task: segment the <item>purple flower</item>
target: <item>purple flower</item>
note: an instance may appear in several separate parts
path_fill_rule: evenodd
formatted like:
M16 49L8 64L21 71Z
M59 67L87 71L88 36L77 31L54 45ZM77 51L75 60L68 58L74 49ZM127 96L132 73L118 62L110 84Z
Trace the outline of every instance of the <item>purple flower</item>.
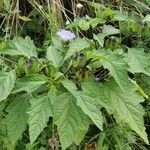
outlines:
M57 32L57 35L62 39L65 41L71 40L77 37L76 36L76 35L70 31L63 29L59 32Z

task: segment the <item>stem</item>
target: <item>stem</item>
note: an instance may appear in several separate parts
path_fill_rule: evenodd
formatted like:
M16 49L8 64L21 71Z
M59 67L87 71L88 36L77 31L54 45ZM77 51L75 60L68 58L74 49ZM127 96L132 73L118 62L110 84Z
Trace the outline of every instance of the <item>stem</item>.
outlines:
M4 57L0 56L0 58L5 60L11 63L17 64L17 62L11 60Z

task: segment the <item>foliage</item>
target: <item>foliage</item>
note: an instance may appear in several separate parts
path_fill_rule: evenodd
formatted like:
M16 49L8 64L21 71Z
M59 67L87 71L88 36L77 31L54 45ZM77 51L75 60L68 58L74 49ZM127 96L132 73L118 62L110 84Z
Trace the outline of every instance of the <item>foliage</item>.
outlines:
M65 27L70 30L76 34L76 38L67 41L62 39L57 33L59 30L56 17L52 16L49 6L47 7L33 0L29 2L26 1L26 5L34 7L33 12L27 16L20 15L20 20L21 29L16 23L16 29L10 26L10 13L11 1L3 1L1 6L3 9L1 18L5 21L1 25L3 30L2 33L0 47L0 147L3 149L49 149L67 149L88 147L91 142L96 142L97 149L107 149L128 150L134 148L139 149L149 144L149 134L144 123L144 117L149 117L149 95L150 57L149 53L150 17L145 12L149 12L148 1L143 2L135 1L116 2L117 7L112 0L112 4L104 1L103 4L98 2L84 2L83 4L87 10L89 9L91 13L85 15L77 9L77 17ZM92 132L93 135L88 136L91 127L96 128L96 133ZM11 7L11 11L18 10L16 2L16 8ZM32 26L36 22L39 26ZM9 29L4 29L6 24ZM136 145L139 140L141 145ZM133 12L127 10L131 8ZM34 33L30 33L34 28ZM141 2L142 6L137 5ZM121 10L116 8L121 8L125 8Z

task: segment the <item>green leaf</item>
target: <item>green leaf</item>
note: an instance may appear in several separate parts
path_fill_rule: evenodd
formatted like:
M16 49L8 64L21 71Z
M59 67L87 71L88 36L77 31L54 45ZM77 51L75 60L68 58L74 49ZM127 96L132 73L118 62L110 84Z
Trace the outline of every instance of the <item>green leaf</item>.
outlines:
M77 100L77 104L87 116L91 117L90 118L95 124L99 129L103 130L103 126L102 128L103 122L103 118L100 111L101 106L100 108L99 104L95 98L91 97L83 92L77 91L77 90L73 82L69 80L64 80L62 83L65 88L69 91L75 96Z
M120 32L121 31L117 29L112 26L108 25L104 25L102 32L103 33L100 33L96 35L94 33L94 39L98 41L99 44L102 48L104 45L104 38L109 35L119 34Z
M105 23L104 22L104 20L100 18L90 18L89 22L92 27L93 28L94 28L99 24Z
M0 101L1 101L7 98L13 88L15 84L16 76L15 71L14 70L9 72L5 73L7 72L3 73L0 73Z
M61 52L64 48L64 46L60 38L58 37L52 37L51 41L52 39L52 46L56 49L60 50Z
M76 18L76 20L75 18L73 22L69 22L66 27L66 29L72 29L78 27L79 25L80 18Z
M47 52L47 58L49 61L53 61L52 62L56 68L58 68L62 65L64 61L64 57L63 52L62 52L59 50L55 48L52 46L52 45L48 47Z
M79 24L79 28L80 26L81 30L85 30L85 31L89 29L90 25L89 22L84 19L80 19Z
M144 99L137 93L134 91L138 88L135 87L137 86L131 85L129 87L127 83L126 91L123 92L119 87L115 81L111 79L108 83L107 81L102 87L99 83L96 83L93 81L84 82L82 86L82 90L84 95L87 95L93 98L97 101L100 106L106 108L106 109L109 113L114 115L117 121L119 121L121 120L128 124L129 126L143 138L146 143L148 142L146 133L145 132L144 122L143 120L144 110L140 104L140 102L144 101Z
M0 43L0 53L1 53L8 47L8 43L4 41L3 41L1 42Z
M109 18L107 17L112 18L114 14L114 12L110 7L106 7L102 12L99 12L98 16L103 19L103 20Z
M139 135L147 144L149 143L148 140L147 135L145 131L144 122L143 120L144 110L140 103L144 101L144 98L141 96L136 92L135 93L136 87L135 89L134 85L132 89L131 86L124 92L119 88L117 84L114 80L109 80L111 81L107 82L103 85L103 91L99 91L101 92L105 92L105 96L107 93L107 97L105 100L106 102L111 104L111 106L113 113L114 116L117 121L122 121L128 124L135 132L139 134ZM104 97L102 98L104 99Z
M30 140L31 144L36 140L39 135L47 125L47 123L49 119L49 117L53 116L52 114L51 97L48 93L47 95L43 95L39 97L31 99L30 104L31 102L31 106L28 112L29 116L29 120L28 122L29 126L29 130Z
M28 109L29 105L29 100L31 97L29 95L25 94L20 96L20 95L15 98L14 99L12 103L10 103L6 110L8 113L7 117L6 118L7 132L12 143L15 144L16 142L21 136L23 132L24 131L25 131L27 123L28 117L27 113L26 115L26 110Z
M81 107L82 111L87 115L88 115L95 125L101 130L103 130L103 119L102 115L100 111L100 107L95 99L90 97L86 95L83 94L85 93L80 93L79 97L78 95L76 95L77 101L77 105Z
M135 85L130 86L126 85L126 91L122 91L121 89L116 82L112 79L109 80L109 81L105 83L102 86L98 83L93 82L95 81L88 81L83 83L82 88L82 95L87 95L92 98L95 99L100 107L104 107L108 112L108 113L113 114L117 122L122 121L126 123L136 132L141 136L146 143L148 143L147 135L146 135L143 118L144 112L144 110L140 104L140 103L144 101L143 97L141 96L136 92L134 91L137 89Z
M101 51L96 50L98 51L93 51L93 52L88 54L88 57L91 58L99 59L104 67L105 68L107 68L110 72L113 77L121 88L123 90L125 90L127 85L130 85L131 84L129 79L128 78L127 71L127 67L126 63L122 60L122 58L109 51L105 51L101 50Z
M142 22L145 23L146 22L150 22L150 15L148 13L144 18Z
M92 7L98 10L101 8L105 8L106 7L102 4L94 2L89 2L88 0L87 4Z
M29 58L34 57L38 58L37 57L37 55L36 48L33 42L29 36L26 36L24 40L22 37L13 37L15 38L11 41L10 42L9 44L10 48L7 48L0 53L11 55L13 56L16 55L22 55Z
M18 92L25 91L29 93L31 93L37 89L42 85L46 83L47 79L46 77L39 74L31 74L33 75L28 75L18 80L17 81L15 86L12 92L13 94Z
M1 112L2 111L5 109L6 104L3 100L1 103L0 101L0 114Z
M88 96L94 99L95 99L95 102L96 100L98 107L99 105L99 108L103 107L106 108L107 111L111 114L112 114L112 111L111 106L108 100L107 99L108 95L109 97L109 92L108 94L106 90L105 92L104 89L100 83L99 82L97 83L96 81L90 80L91 81L87 81L83 83L82 84L82 92L83 94Z
M5 7L6 10L9 11L11 6L11 0L3 0ZM1 5L2 5L2 4L1 3Z
M128 16L119 11L115 11L115 15L114 15L112 20L115 21L125 21L129 18L126 17Z
M79 145L84 138L87 132L87 130L80 130L74 134L74 141L76 145Z
M57 126L60 139L61 145L62 145L62 149L65 149L75 141L77 141L76 137L77 133L81 132L83 130L87 132L90 121L88 117L84 114L80 108L81 107L76 106L76 100L74 96L68 93L64 93L60 95L59 95L55 101L54 106L54 121Z
M102 48L104 45L104 41L105 35L102 33L100 33L96 35L94 33L94 39L98 41L99 44Z
M108 25L104 25L102 32L105 36L117 34L121 33L120 32L120 30L113 27L114 26Z
M86 49L90 47L90 45L91 45L89 41L88 41L84 38L78 38L76 39L71 41L70 45L69 43L69 48L66 54L65 59L65 60L69 58L69 57L73 55L77 52L79 52Z
M131 68L131 72L132 71L135 73L144 73L150 76L150 59L149 54L144 53L144 49L140 48L130 48L129 47L127 56L126 61L130 67Z

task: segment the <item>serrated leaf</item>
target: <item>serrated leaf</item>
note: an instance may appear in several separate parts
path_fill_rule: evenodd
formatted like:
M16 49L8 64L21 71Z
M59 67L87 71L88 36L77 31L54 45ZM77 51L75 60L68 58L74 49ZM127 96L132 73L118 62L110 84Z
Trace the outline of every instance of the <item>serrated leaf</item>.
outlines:
M110 79L110 80L102 85L102 86L97 83L96 83L93 81L88 81L83 83L82 88L83 94L95 98L100 106L106 108L107 111L111 114L113 114L117 122L122 121L126 123L136 132L141 136L146 143L148 143L147 135L146 135L143 118L144 112L144 110L140 104L140 103L144 101L143 97L142 97L136 92L135 92L137 88L132 83L132 87L130 84L130 86L126 85L126 91L123 92L116 82L112 79Z
M27 113L26 115L26 110L28 109L29 105L29 100L31 97L29 95L25 94L20 96L20 95L15 98L14 98L13 102L9 104L6 110L8 113L7 117L6 118L7 132L9 136L10 140L14 145L16 142L21 136L23 132L24 131L25 131L27 123L28 117Z
M144 101L144 98L137 93L135 91L136 88L127 87L129 89L124 92L119 88L117 84L114 80L110 80L110 81L104 84L103 87L103 91L100 91L101 92L105 92L110 93L107 95L107 99L104 100L108 101L111 105L111 107L113 111L114 116L117 121L122 121L128 124L135 132L139 134L139 135L147 144L149 143L148 140L147 135L145 131L144 122L143 120L144 110L140 103Z
M129 48L128 50L127 59L126 57L126 62L127 62L131 69L131 71L133 71L135 73L144 73L150 76L150 58L149 54L144 53L144 49L140 48Z
M100 106L98 102L97 103L97 99L94 98L89 96L90 95L85 94L82 92L77 91L77 90L73 82L69 80L64 80L62 83L65 88L69 91L75 96L77 100L77 104L87 116L91 117L90 118L95 124L99 129L103 130L103 126L102 128L103 122L103 118L100 111Z
M145 131L144 124L143 120L144 110L140 104L140 102L144 101L144 100L139 94L135 92L137 88L133 85L131 86L126 85L126 91L123 92L118 86L116 82L114 80L110 80L109 82L101 86L93 81L84 82L82 86L82 92L83 90L84 94L89 95L89 96L99 100L99 105L105 108L110 114L114 114L114 117L115 115L117 121L121 120L125 122L136 132L143 138L145 142L149 142L147 141L147 137Z
M33 75L28 75L16 81L16 84L12 92L13 94L18 92L25 91L29 93L31 93L37 89L42 85L46 83L47 82L47 78L46 77L39 74L31 74Z
M37 57L37 55L36 48L33 42L29 36L26 36L24 40L22 37L14 37L14 38L11 42L10 40L9 47L11 48L7 48L0 53L11 55L13 56L16 55L22 55L29 58L34 57L38 58Z
M114 115L114 116L118 122L122 121L126 123L136 132L141 136L146 143L148 143L147 135L146 135L143 118L144 112L144 110L140 104L140 103L144 101L144 100L139 94L135 92L136 88L134 85L130 86L127 84L125 89L123 92L121 89L118 85L114 80L111 80L103 85L104 86L99 86L94 83L85 83L82 87L82 97L81 97L79 92L75 89L75 85L70 82L67 82L66 79L63 83L64 87L66 87L78 100L79 98L80 107L82 107L82 98L86 95L84 99L84 101L90 100L94 99L97 103L98 106L105 107L108 112ZM94 108L92 112L96 112ZM91 106L92 106L93 102L92 100L92 102Z
M87 130L77 130L79 131L75 133L74 136L74 141L76 145L79 145L84 138L87 132Z
M77 52L79 52L86 49L90 47L90 45L91 45L89 41L88 41L84 38L78 38L76 39L71 41L70 45L69 43L69 48L64 59L66 60L67 59L71 56L75 54Z
M7 98L13 88L15 84L16 76L15 71L14 70L9 72L5 73L7 72L3 73L0 73L0 101L1 101Z
M55 101L54 104L54 121L57 126L60 139L61 145L62 145L62 149L65 149L71 144L75 141L77 141L76 137L75 135L82 130L87 130L90 122L89 118L84 114L80 108L81 107L76 106L76 100L74 96L69 93L64 93L60 95L59 95Z
M110 72L113 77L121 88L123 90L125 90L127 86L131 84L129 78L128 80L127 70L127 66L125 62L120 57L109 51L102 51L104 50L98 51L98 50L96 51L91 52L93 53L88 53L88 57L91 58L99 59L104 67L105 68L107 68Z
M51 45L51 46L48 47L47 52L47 58L49 61L53 61L52 62L56 68L58 68L63 64L64 60L64 56L63 52L62 52L59 50L55 48Z
M30 140L31 144L34 143L34 142L43 130L47 125L47 123L49 119L49 117L53 116L52 114L51 97L49 94L47 95L43 95L39 97L31 99L30 104L31 102L31 106L28 112L29 116L29 120L28 122L29 126L29 130Z
M77 101L77 105L81 107L82 111L87 115L88 115L95 125L101 130L103 130L103 119L102 115L100 111L100 107L95 99L90 97L86 95L83 94L85 93L80 93L80 94L78 97L76 94Z
M109 94L109 93L106 92L108 91L104 91L102 86L101 84L96 82L92 80L88 81L87 81L83 83L82 84L82 94L83 92L85 96L86 95L96 100L94 101L97 101L97 105L101 108L102 107L106 108L107 111L111 114L112 114L112 111L111 106L108 100L107 99L107 98Z

